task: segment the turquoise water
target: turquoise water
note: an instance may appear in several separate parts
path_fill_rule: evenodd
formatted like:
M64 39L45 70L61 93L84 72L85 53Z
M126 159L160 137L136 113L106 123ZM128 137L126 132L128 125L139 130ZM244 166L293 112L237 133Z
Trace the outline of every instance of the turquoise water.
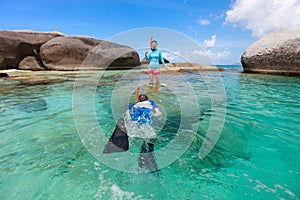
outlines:
M300 78L291 77L245 74L232 70L221 73L226 93L226 103L222 104L226 109L225 123L221 135L213 149L205 158L199 159L199 150L209 126L212 116L218 115L212 105L207 86L202 76L196 73L188 73L181 75L162 75L162 82L169 80L184 80L181 92L190 84L196 94L199 108L198 118L190 121L198 126L192 142L185 152L172 163L154 173L127 173L107 166L93 156L80 139L76 126L86 126L86 124L75 124L74 115L73 96L75 80L86 83L80 86L87 92L82 94L83 103L87 93L95 86L90 81L98 77L93 73L83 72L79 74L64 72L47 74L40 72L32 73L32 76L54 78L65 82L45 85L22 84L19 80L0 80L0 194L0 199L143 199L300 199L300 126L299 122L300 100ZM156 152L172 142L182 120L178 95L167 86L149 90L142 86L142 92L147 92L152 99L159 104L166 118L157 120L156 129L158 133ZM115 111L111 102L112 92L125 72L119 71L104 72L95 89L95 117L101 126L103 135L108 137L114 129L116 117L122 116L123 109L118 116L112 116ZM129 152L139 152L140 140L130 139L131 147ZM135 80L147 80L146 74L134 74ZM132 80L125 79L126 86L132 84ZM135 101L133 92L128 103ZM78 117L85 118L86 113L82 112ZM98 128L91 126L87 133ZM210 76L218 76L218 72L213 72ZM158 153L155 158L161 159Z

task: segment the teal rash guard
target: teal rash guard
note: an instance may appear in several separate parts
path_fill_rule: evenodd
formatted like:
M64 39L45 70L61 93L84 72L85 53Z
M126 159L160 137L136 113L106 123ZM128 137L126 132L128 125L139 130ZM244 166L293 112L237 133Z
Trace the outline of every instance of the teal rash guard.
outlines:
M160 50L156 49L154 51L152 50L146 55L145 56L146 60L150 60L150 65L149 63L150 68L158 68L160 67L159 63L159 59L165 68L166 65L162 56L162 52Z

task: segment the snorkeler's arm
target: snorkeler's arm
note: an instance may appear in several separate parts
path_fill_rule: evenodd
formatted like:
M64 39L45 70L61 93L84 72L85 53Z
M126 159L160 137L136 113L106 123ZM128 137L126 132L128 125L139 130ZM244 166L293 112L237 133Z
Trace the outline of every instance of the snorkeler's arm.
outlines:
M160 116L161 114L161 113L158 108L158 106L153 102L155 101L150 101L150 102L153 107L154 112L153 116Z
M158 108L154 108L154 112L153 116L161 116L162 114L159 110Z
M125 113L124 115L126 116L124 116L126 120L130 121L129 120L131 119L130 114L130 110L128 108Z
M128 119L130 119L130 114L131 110L134 106L136 104L133 104L129 105L125 113L125 117Z

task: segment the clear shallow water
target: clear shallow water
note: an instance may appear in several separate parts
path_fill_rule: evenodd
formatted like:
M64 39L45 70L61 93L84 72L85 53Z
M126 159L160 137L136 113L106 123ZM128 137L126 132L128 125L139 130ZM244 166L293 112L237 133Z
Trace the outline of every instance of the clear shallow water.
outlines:
M300 78L265 75L242 74L234 71L221 72L226 92L226 120L220 137L214 149L202 161L198 157L199 149L208 128L211 116L219 114L211 107L211 103L204 80L198 74L188 73L181 75L194 89L198 99L199 109L199 125L196 136L186 152L174 162L157 173L127 173L113 169L103 164L89 153L78 136L74 122L72 108L72 93L76 75L72 73L54 73L47 76L68 81L62 83L47 85L24 85L17 81L0 80L0 190L0 199L241 199L300 199L300 137L299 133L300 89ZM106 72L96 88L95 101L96 118L101 126L104 135L109 136L114 129L115 123L112 113L111 95L123 72ZM160 104L167 116L167 120L159 133L157 150L170 143L174 137L180 122L180 107L175 94L166 87L161 87L160 92L153 90L147 91L151 98ZM82 73L79 78L86 81L84 88L88 92L93 85L89 81L96 75L92 73ZM139 152L140 140L131 140L131 152ZM178 80L179 76L170 75L161 77L166 80ZM148 79L144 74L134 76L139 80ZM45 74L37 73L33 75L41 76ZM130 86L131 80L126 80ZM134 101L133 94L130 101Z

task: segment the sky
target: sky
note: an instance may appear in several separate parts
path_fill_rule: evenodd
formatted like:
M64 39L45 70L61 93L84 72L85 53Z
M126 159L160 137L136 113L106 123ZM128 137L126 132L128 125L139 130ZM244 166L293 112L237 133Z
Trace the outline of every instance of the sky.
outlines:
M0 0L1 11L0 24L0 30L30 30L43 32L48 31L58 31L67 35L88 36L100 39L115 41L136 48L148 46L150 36L147 32L151 32L152 36L159 41L159 46L166 58L173 62L179 57L189 60L205 54L212 59L214 64L235 64L240 63L240 57L247 47L267 34L280 29L300 29L300 0L97 0L58 0L54 1L26 0ZM187 47L190 41L197 44L194 49ZM139 41L137 37L145 39L139 45L132 42ZM162 37L163 33L170 36Z

